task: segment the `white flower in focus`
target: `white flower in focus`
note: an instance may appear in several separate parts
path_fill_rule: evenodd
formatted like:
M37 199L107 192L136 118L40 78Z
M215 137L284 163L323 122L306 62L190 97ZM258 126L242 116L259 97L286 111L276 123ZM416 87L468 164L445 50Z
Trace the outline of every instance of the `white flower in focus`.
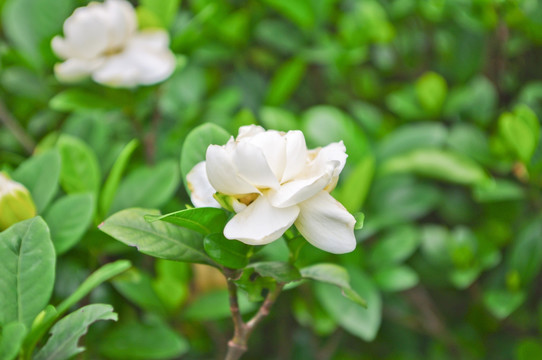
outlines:
M76 81L88 76L99 83L114 87L133 87L139 85L150 85L164 80L171 75L175 66L175 59L173 54L169 49L169 36L166 31L159 29L137 31L137 21L134 9L128 1L122 0L107 0L103 3L91 2L88 6L77 8L73 13L63 24L64 38L58 36L54 37L51 44L55 53L66 61L55 65L55 74L60 81Z
M231 138L225 146L212 145L207 148L206 161L198 163L187 176L187 180L193 204L198 207L206 206L221 207L213 196L215 192L225 195L229 195L236 215L227 223L224 232L225 238L238 240L251 245L263 245L278 239L293 223L301 234L313 245L323 250L333 253L346 253L354 250L356 243L354 232L355 219L344 207L328 193L337 185L338 177L345 164L347 156L342 142L331 144L325 147L312 150L307 149L303 133L299 131L291 131L284 133L272 130L266 131L258 126L242 126L236 139Z

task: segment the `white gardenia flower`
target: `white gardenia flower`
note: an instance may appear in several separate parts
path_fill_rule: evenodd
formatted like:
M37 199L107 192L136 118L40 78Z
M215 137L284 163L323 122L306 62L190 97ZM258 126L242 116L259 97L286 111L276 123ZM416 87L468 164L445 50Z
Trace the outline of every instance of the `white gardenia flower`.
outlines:
M52 47L55 53L65 61L55 65L55 74L60 81L77 81L90 75L95 82L114 87L133 87L139 85L150 85L164 80L171 75L175 66L175 57L169 49L169 35L165 30L157 29L138 31L136 14L134 9L128 1L122 0L107 0L102 3L92 2L85 7L77 8L63 24L64 38L58 35L52 39Z
M217 192L230 197L236 215L228 222L224 230L225 238L235 239L251 245L263 245L280 238L287 229L294 225L311 244L323 250L333 253L346 253L354 250L356 245L354 233L355 218L328 193L334 188L346 161L345 145L341 142L311 150L307 149L304 136L301 131L278 132L273 130L265 131L262 127L251 125L240 128L237 138L231 138L225 146L209 145L206 154L206 161L198 163L187 176L187 180L193 204L198 207L221 207L213 196Z

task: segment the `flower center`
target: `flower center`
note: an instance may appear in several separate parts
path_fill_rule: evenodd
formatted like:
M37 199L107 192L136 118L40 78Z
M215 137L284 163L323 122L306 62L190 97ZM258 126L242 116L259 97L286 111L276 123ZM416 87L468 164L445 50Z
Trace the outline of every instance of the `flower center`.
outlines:
M255 200L256 200L259 195L260 194L255 193L251 193L238 198L238 201L248 206L249 205Z

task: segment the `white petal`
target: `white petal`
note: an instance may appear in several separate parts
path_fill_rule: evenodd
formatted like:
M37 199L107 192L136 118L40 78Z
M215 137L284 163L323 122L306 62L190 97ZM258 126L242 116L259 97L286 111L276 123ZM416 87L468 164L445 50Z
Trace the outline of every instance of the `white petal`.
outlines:
M206 154L206 162L207 176L213 188L222 193L228 195L237 195L255 193L260 193L260 191L241 177L239 175L232 158L233 148L225 146L212 145L208 147Z
M354 234L355 218L337 201L326 191L322 191L311 199L299 204L300 212L295 224L296 227L306 240L316 247L331 253L340 254L350 252L354 250L356 246L356 240Z
M227 224L224 230L225 238L238 240L250 245L263 245L271 242L277 239L293 224L299 213L299 208L295 206L280 209L272 206L268 201L265 196L260 196L254 201L248 207L234 216Z
M240 141L247 141L261 149L272 171L277 179L281 179L286 165L286 141L283 135L282 135L277 131L271 129Z
M219 203L215 200L213 196L216 191L211 185L207 177L205 161L202 161L193 167L187 175L186 178L188 187L191 193L191 200L194 206L199 207L215 207L220 208Z
M248 182L259 188L275 188L279 186L278 180L270 168L264 155L260 148L250 143L242 141L238 143L234 151L233 158L234 163L238 171L240 176L244 178Z
M269 193L269 197L272 204L277 207L286 207L298 204L312 197L324 189L331 182L334 167L328 164L327 169L320 174L309 178L293 180L284 184L277 190L271 190Z
M103 7L108 16L107 26L108 34L108 48L114 50L122 47L126 44L128 40L135 32L137 28L137 20L135 11L132 5L128 1L118 0L108 0L103 3Z
M339 175L345 166L346 160L348 156L346 153L346 149L342 141L330 144L325 147L316 150L316 155L314 161L309 166L311 169L311 171L319 171L315 169L321 168L329 164L334 164L335 167L333 172L331 181L326 187L326 191L330 192L334 189L338 181Z
M64 56L90 59L100 55L106 51L109 42L108 25L108 16L106 10L105 12L101 3L92 3L85 7L77 8L73 13L64 23L65 46L63 50Z
M297 131L290 131L285 135L286 147L286 162L284 172L283 171L281 182L286 182L294 178L304 170L307 159L307 148L304 136L301 131L295 130Z
M255 125L247 125L239 128L238 133L236 140L241 140L247 138L253 137L257 134L265 132L265 130L263 127Z
M88 76L97 68L103 63L103 59L99 58L93 59L83 59L71 58L61 63L56 64L54 68L56 77L59 81L66 82L70 82L80 80Z

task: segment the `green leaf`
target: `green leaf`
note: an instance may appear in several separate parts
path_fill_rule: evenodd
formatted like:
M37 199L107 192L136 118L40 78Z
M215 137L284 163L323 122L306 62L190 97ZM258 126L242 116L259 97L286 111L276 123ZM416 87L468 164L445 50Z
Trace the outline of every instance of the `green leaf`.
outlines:
M169 359L178 358L189 350L189 345L188 341L179 335L178 332L168 326L164 321L157 318L154 318L143 323L135 322L127 322L114 327L111 331L107 332L105 337L100 343L100 352L108 358L115 359L129 359L138 360Z
M30 191L38 212L41 213L48 205L58 190L58 184L60 176L61 160L59 153L55 150L51 150L32 157L21 164L13 174L13 179L23 184Z
M106 217L113 201L122 176L132 154L138 145L138 141L134 139L125 146L117 158L105 182L100 196L99 207L101 219Z
M520 281L524 286L528 284L536 278L542 268L542 222L540 217L538 216L525 225L518 234L509 252L508 266L510 271L517 271L520 277Z
M542 358L542 344L539 339L526 339L520 341L516 349L516 360L527 360L538 359Z
M274 129L280 131L285 131L285 132L299 128L298 127L297 119L294 114L284 109L277 107L263 107L260 111L260 119L263 126L267 129Z
M47 342L33 358L35 360L63 360L68 359L79 353L83 352L84 348L77 345L79 338L87 332L90 325L99 320L110 320L117 321L117 314L113 312L112 306L104 304L90 304L71 313L57 322L52 328L50 332L51 336Z
M349 281L350 281L348 273L345 268L338 265L332 264L322 263L300 269L300 272L303 278L310 279L334 285L340 288L344 296L350 300L363 307L367 306L366 301L350 287Z
M478 186L473 189L473 194L476 201L483 203L516 200L520 200L525 198L525 191L518 183L506 180L496 179L493 181L486 182Z
M206 236L204 240L204 249L210 257L218 263L227 267L235 269L239 269L245 267L248 263L252 248L253 247L236 240L231 240L224 237L221 231L220 233L216 233Z
M417 228L410 226L404 226L395 228L389 232L383 237L378 240L371 249L369 256L369 262L374 267L386 267L389 265L400 263L414 253L421 241L421 235Z
M374 275L374 281L383 291L394 292L406 290L418 284L419 278L416 272L409 267L404 265L402 266L398 266L387 268L380 268Z
M418 99L423 108L432 114L438 114L440 111L446 99L447 91L447 85L445 79L439 74L432 72L426 72L416 81L415 88Z
M165 222L161 222L148 223L143 217L148 214L153 215L160 215L158 210L134 208L121 211L113 215L104 221L98 228L104 232L117 240L122 242L130 246L136 246L139 251L148 255L160 258L179 261L192 262L214 265L214 263L205 253L203 249L203 241L194 233L190 231Z
M295 281L301 280L302 276L299 270L291 264L286 262L260 262L249 265L249 267L254 269L257 273L264 277L270 277L274 279L280 283L287 283Z
M47 55L51 56L50 41L52 36L61 31L63 22L70 14L73 9L73 2L70 0L44 0L37 2L33 0L7 0L3 8L2 15L2 23L5 34L10 41L23 55L25 59L35 68L40 68L46 65L46 59L44 59L43 49L46 49Z
M27 332L25 325L19 322L12 322L4 326L3 326L0 339L0 360L14 360L19 352L20 352L22 343Z
M281 105L287 101L298 86L305 74L307 66L306 62L300 58L293 58L282 65L275 73L269 85L266 100L266 104L272 106L277 106Z
M94 210L94 198L92 194L87 193L85 194L73 194L65 196L60 199L53 204L44 215L45 220L49 226L56 254L59 255L65 252L74 246L81 238L91 223Z
M227 290L214 290L200 295L196 298L186 308L183 313L183 318L187 320L198 321L203 321L223 319L231 316ZM249 302L246 295L242 292L238 293L239 307L242 314L248 313L256 309L257 303Z
M207 207L202 207L200 208L192 208L178 211L160 216L146 215L145 220L151 223L160 220L193 230L205 235L216 233L222 233L225 225L228 219L228 213L223 209Z
M208 146L212 144L223 145L227 142L231 135L225 130L217 125L210 123L206 123L193 129L187 136L183 144L180 161L181 173L187 190L190 194L190 190L186 182L186 176L192 169L195 165L202 161L205 161L206 153Z
M86 143L79 139L68 135L61 135L58 141L57 146L61 155L62 163L60 177L60 181L63 188L68 194L86 192L91 192L97 196L101 179L100 170L96 156L94 152Z
M52 293L55 275L55 256L54 249L47 226L41 217L36 217L15 224L0 234L0 280L0 298L2 302L0 309L0 327L14 321L18 321L29 328L33 320L47 304Z
M161 206L171 198L178 187L179 183L179 171L178 166L174 160L165 160L153 167L141 167L130 173L122 182L119 187L111 207L111 212L116 212L120 210L132 207L157 208Z
M167 28L170 26L176 15L180 4L181 0L141 0L141 5L153 13L160 22L162 27Z
M356 223L354 227L354 230L359 230L363 228L365 219L365 214L361 212L358 212L354 214L355 220L356 218Z
M511 292L506 290L500 289L486 290L483 295L483 299L484 303L489 310L493 315L499 319L503 319L507 317L519 307L525 301L526 295L524 292Z
M399 127L377 144L377 148L376 153L379 159L385 159L406 153L412 150L423 148L441 147L445 144L448 134L446 127L439 123L417 123L413 124L407 124Z
M160 259L157 259L155 263L155 268L156 278L153 280L152 285L154 290L169 311L174 311L178 309L190 294L190 265L186 263Z
M161 300L153 289L151 276L146 273L135 268L133 268L116 277L111 281L116 290L129 300L143 309L149 311L164 315L166 314L166 310Z
M63 91L54 96L49 102L49 105L51 109L61 112L86 111L99 109L104 110L110 110L118 108L123 105L120 99L116 99L99 93L90 92L90 91L78 88L71 88Z
M338 192L336 197L338 201L342 203L349 212L355 212L361 209L367 196L370 186L372 182L375 169L375 158L371 155L365 155L359 163L356 164L352 172L350 172L343 183L340 188L335 191Z
M408 173L413 173L442 180L445 181L467 185L476 185L487 181L488 177L484 170L480 166L470 159L450 151L435 149L422 149L412 151L406 154L396 156L386 161L382 166L381 170L383 174Z
M265 0L264 2L269 6L273 8L280 13L290 20L295 23L300 27L306 29L310 28L314 25L315 19L315 15L313 10L311 6L311 2L307 0L285 1L279 0Z
M512 149L522 162L528 164L537 146L540 136L540 125L535 113L526 106L522 105L515 108L513 113L505 113L500 116L499 121L499 132L501 136L506 142L508 146Z
M382 313L382 301L379 292L368 276L358 269L353 268L348 270L352 277L352 285L354 290L363 294L367 301L367 307L366 309L355 304L342 297L339 292L330 285L323 283L319 283L315 284L316 296L330 315L345 329L352 334L366 341L371 341L375 338L381 323Z

